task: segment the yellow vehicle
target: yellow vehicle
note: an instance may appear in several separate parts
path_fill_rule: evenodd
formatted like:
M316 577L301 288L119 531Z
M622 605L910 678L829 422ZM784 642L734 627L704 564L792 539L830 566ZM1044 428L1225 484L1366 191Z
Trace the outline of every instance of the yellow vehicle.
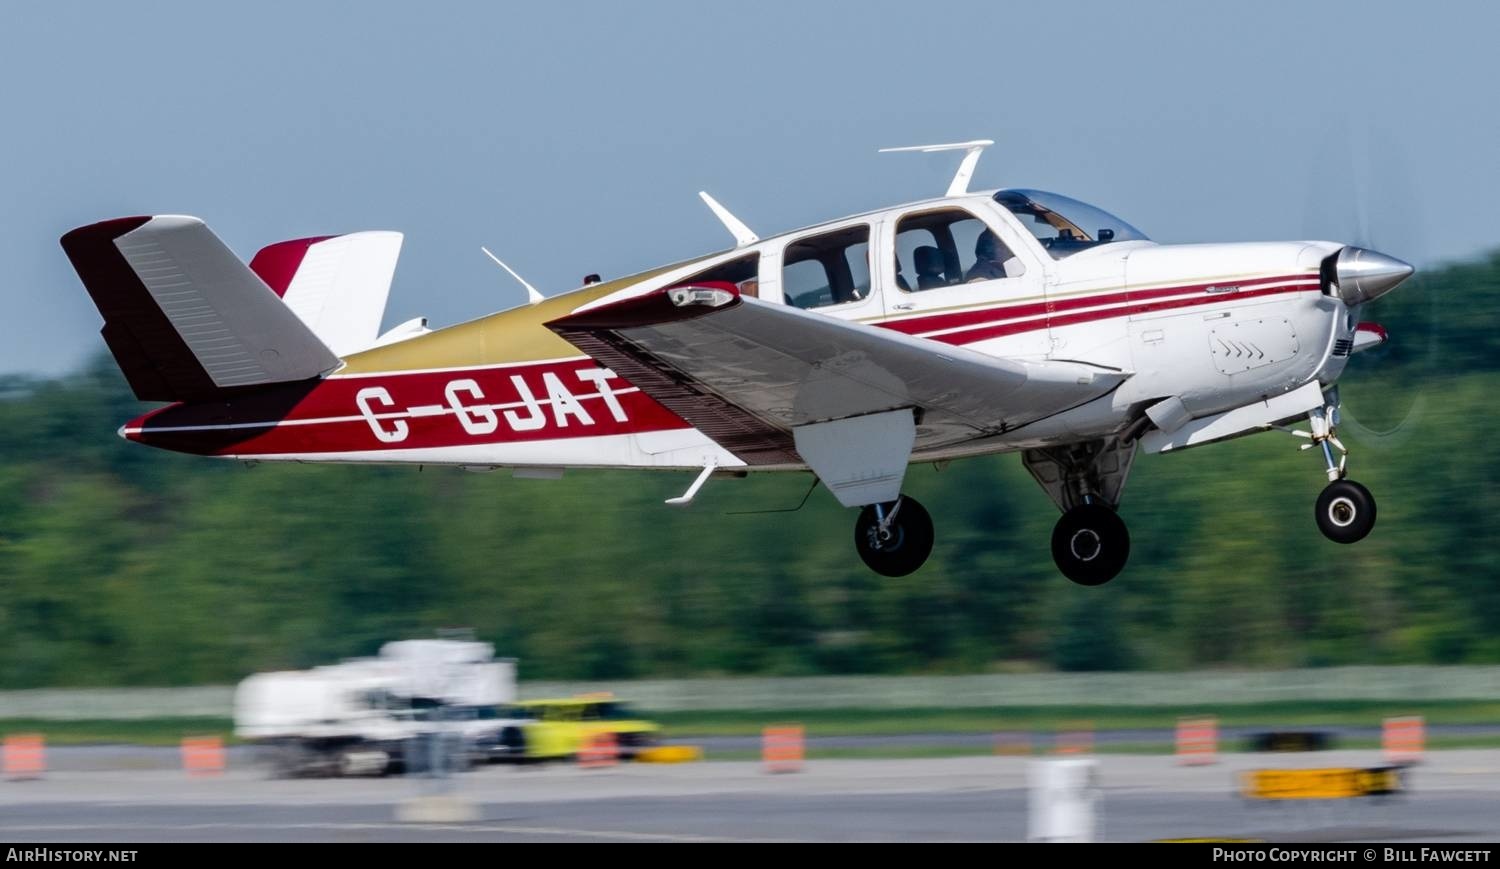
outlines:
M492 758L531 761L571 759L595 736L605 733L615 734L620 758L633 759L638 752L657 743L660 731L658 724L637 717L629 706L608 695L586 695L572 698L524 701L503 711L501 716L512 721L500 735L500 744Z

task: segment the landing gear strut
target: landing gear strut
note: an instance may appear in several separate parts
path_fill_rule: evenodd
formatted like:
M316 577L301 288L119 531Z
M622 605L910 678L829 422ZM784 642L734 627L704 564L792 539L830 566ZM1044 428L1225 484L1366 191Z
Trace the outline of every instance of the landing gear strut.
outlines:
M863 561L875 572L891 577L906 576L921 567L931 552L934 540L934 530L930 516L920 503L908 496L902 496L894 502L870 505L863 508L857 520L855 530L855 545Z
M1309 439L1310 443L1301 446L1302 450L1321 448L1329 482L1316 501L1315 518L1321 532L1330 540L1338 543L1351 544L1363 539L1373 528L1376 518L1376 502L1367 488L1356 482L1346 479L1348 450L1338 438L1336 432L1339 421L1339 401L1336 389L1327 394L1327 405L1309 412L1310 431L1290 431L1293 435ZM1335 449L1340 453L1337 462L1334 457Z

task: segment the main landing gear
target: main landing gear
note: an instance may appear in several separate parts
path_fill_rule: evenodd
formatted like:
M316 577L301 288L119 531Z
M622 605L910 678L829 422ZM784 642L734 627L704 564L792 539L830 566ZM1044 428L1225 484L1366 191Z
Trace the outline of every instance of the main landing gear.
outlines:
M1126 524L1115 512L1136 450L1135 441L1123 442L1119 437L1091 442L1024 451L1022 455L1024 465L1063 513L1054 528L1051 540L1052 554L1059 570L1070 580L1083 586L1097 586L1108 582L1122 571L1129 557L1130 539Z
M1055 525L1051 540L1052 553L1059 570L1073 582L1086 586L1102 585L1120 573L1129 557L1130 539L1126 525L1113 509L1100 503L1084 503L1067 510Z
M1303 450L1321 448L1325 461L1329 482L1316 501L1315 518L1320 530L1329 540L1344 544L1352 544L1366 537L1373 528L1376 520L1376 502L1369 490L1359 483L1346 479L1347 449L1337 437L1336 431L1339 421L1338 396L1335 390L1328 394L1328 404L1309 413L1310 431L1290 431L1293 435L1309 439L1310 443L1302 445ZM1333 450L1338 449L1339 457L1335 462Z
M1130 539L1125 524L1112 508L1094 500L1067 509L1056 525L1052 535L1052 552L1060 571L1071 580L1085 586L1103 585L1120 573L1129 557ZM929 556L934 542L934 530L930 516L920 503L909 496L903 496L894 502L865 506L857 519L854 537L859 555L869 568L887 577L905 577L920 568Z
M905 576L920 568L931 552L934 541L934 530L930 516L920 503L909 496L901 496L895 502L865 506L857 519L855 530L855 544L861 558L875 572L891 577Z

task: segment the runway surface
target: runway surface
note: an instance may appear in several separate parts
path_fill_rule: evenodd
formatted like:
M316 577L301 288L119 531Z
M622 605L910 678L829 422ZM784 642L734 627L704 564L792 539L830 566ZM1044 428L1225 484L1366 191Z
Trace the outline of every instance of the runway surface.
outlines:
M1017 731L997 733L936 732L930 733L851 735L808 735L804 741L808 751L826 750L911 750L944 749L986 754L1000 741L1008 744L1027 743L1042 751L1051 745L1056 737L1052 731ZM175 769L180 761L177 747L110 744L106 745L69 745L48 748L54 768L65 770ZM1370 744L1382 737L1380 726L1295 727L1240 726L1219 728L1219 743L1228 750L1244 749L1253 735L1273 730L1314 731L1328 735L1332 749L1358 739ZM1172 728L1101 729L1091 734L1096 746L1122 745L1135 752L1152 745L1169 751L1176 736ZM674 740L703 747L710 758L722 753L757 754L761 746L761 736L685 736ZM1469 724L1461 725L1427 725L1427 739L1500 736L1500 725ZM227 749L232 765L250 765L254 749L241 745Z
M397 807L444 784L425 779L271 780L252 768L199 779L169 770L56 770L40 781L0 782L0 838L13 842L306 841L716 841L724 840L1015 841L1026 838L1026 758L975 757L914 760L827 760L810 763L802 773L771 775L753 763L725 762L669 766L629 765L608 769L490 767L447 780L453 796L477 806L481 820L468 824L416 825L396 822ZM1193 837L1244 837L1283 841L1492 841L1500 831L1500 750L1438 751L1410 775L1411 793L1390 799L1271 805L1246 803L1233 793L1237 772L1249 768L1379 765L1379 752L1361 751L1287 755L1229 755L1212 767L1179 767L1170 757L1109 755L1098 758L1103 798L1101 839L1124 841Z

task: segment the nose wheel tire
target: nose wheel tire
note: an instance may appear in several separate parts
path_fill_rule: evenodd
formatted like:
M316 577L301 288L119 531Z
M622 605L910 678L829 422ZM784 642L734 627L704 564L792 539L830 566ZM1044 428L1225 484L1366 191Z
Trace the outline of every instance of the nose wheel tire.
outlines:
M904 496L897 502L881 505L886 516L894 509L896 513L883 531L880 526L880 518L874 505L864 507L856 521L855 544L861 558L869 568L882 575L892 577L906 576L921 567L931 552L934 540L934 530L930 516L920 503L909 497Z
M1101 504L1083 504L1066 511L1055 526L1051 542L1054 559L1060 571L1070 580L1083 586L1097 586L1109 582L1123 569L1129 557L1130 541L1127 527L1114 510Z
M1352 480L1339 480L1329 484L1322 492L1316 502L1315 515L1320 530L1329 539L1337 543L1352 544L1364 538L1372 529L1376 520L1376 502L1367 488Z

